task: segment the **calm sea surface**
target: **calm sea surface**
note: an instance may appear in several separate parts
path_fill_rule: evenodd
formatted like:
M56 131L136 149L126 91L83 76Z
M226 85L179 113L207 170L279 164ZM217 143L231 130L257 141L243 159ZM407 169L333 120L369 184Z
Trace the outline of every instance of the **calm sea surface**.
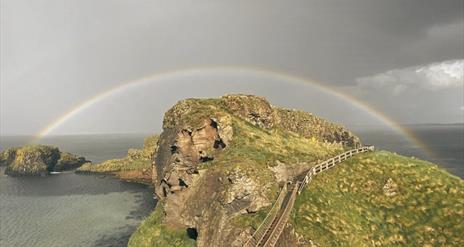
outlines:
M155 204L152 195L152 189L147 186L119 181L111 178L91 175L77 175L71 172L45 177L28 177L14 178L0 175L0 247L19 246L29 247L100 246L126 246L129 237L143 218L151 212ZM93 161L97 162L112 158L123 157L129 147L142 147L143 135L99 135L97 136L71 136L50 138L43 140L44 143L56 145L62 150L80 154ZM12 146L24 145L30 138L22 137L1 137L1 149Z
M385 130L381 130L374 128L363 128L355 129L355 133L360 136L364 143L374 145L378 148L396 152L403 155L416 157L436 163L447 170L454 175L464 178L464 124L458 124L454 125L418 125L404 126L412 131L415 135L430 151L428 152L410 142L403 137L391 131Z
M123 182L113 179L90 175L78 175L71 173L66 173L43 178L12 178L0 175L0 246L52 247L57 246L125 246L129 237L144 216L150 213L155 203L150 188L141 185ZM422 126L408 126L433 153L425 152L394 132L372 128L360 128L354 132L361 137L364 143L374 145L379 149L385 149L409 156L413 156L433 161L459 177L464 178L464 125L426 125ZM54 137L43 139L40 143L56 145L62 150L82 155L96 163L104 160L125 156L128 148L142 146L144 135L91 135ZM0 144L2 150L12 146L19 146L28 142L31 138L23 137L1 137Z

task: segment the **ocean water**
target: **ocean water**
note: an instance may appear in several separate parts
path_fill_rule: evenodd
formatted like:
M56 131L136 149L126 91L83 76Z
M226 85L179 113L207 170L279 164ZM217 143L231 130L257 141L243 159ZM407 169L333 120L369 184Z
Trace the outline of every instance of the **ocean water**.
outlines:
M93 175L77 175L73 173L65 173L43 178L15 178L0 176L0 247L15 246L39 247L68 246L125 246L130 235L143 218L151 212L155 204L152 195L152 189L146 186L119 181L115 179ZM364 143L375 145L377 149L384 149L408 156L413 156L435 162L455 175L464 178L464 125L425 125L421 126L408 126L434 154L428 153L394 132L383 129L365 127L354 129L355 133L360 136ZM127 148L143 146L144 134L133 134L129 135L92 135L52 137L41 140L41 143L55 145L62 150L82 155L96 163L104 160L126 156ZM8 147L22 145L30 141L29 137L1 137L0 146L2 150Z
M70 172L44 177L16 177L0 176L0 247L32 247L97 246L126 246L130 235L145 216L153 210L155 203L152 192L152 188L142 185L120 181L112 178L94 175L78 175ZM123 157L129 147L142 147L143 135L99 135L97 136L71 136L48 138L41 142L58 146L63 150L80 154L96 162L112 158ZM0 137L2 150L7 147L22 145L30 139L26 137Z
M437 164L451 173L464 179L464 124L455 124L453 125L410 125L405 127L412 131L415 135L429 150L429 152L424 150L393 131L371 127L354 128L354 132L362 139L363 143L375 145L377 149L383 149L407 156L417 157Z

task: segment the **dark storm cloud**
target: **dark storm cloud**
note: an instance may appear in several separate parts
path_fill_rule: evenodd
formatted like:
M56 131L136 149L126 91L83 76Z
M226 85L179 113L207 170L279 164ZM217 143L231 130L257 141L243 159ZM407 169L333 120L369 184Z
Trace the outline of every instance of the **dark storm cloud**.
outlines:
M74 105L95 94L128 80L139 78L158 71L201 65L250 65L278 70L315 79L336 87L356 87L356 78L362 78L392 70L463 58L463 0L436 1L432 0L358 0L244 1L218 1L212 0L194 1L110 0L106 1L2 0L1 5L0 67L1 71L1 124L0 129L2 133L33 133ZM404 114L384 108L388 113L402 120ZM384 102L373 102L383 111ZM438 106L431 114L440 112Z
M446 0L442 1L428 0L415 0L411 1L405 0L395 1L365 1L361 3L358 1L353 1L353 3L358 2L360 8L365 8L365 15L370 24L376 27L394 35L417 36L424 36L426 32L430 27L455 22L462 20L463 2L459 0Z

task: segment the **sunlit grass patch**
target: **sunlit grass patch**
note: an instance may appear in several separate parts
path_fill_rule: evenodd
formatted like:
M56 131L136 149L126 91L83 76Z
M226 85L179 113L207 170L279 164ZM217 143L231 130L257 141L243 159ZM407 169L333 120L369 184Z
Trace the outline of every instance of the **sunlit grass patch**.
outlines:
M164 215L163 203L158 203L155 209L141 224L136 231L131 237L128 244L129 247L190 247L196 246L196 242L187 235L186 229L177 229L166 225L161 223L163 219Z
M432 164L428 162L396 155L388 152L376 152L356 156L330 170L318 175L297 199L292 219L297 232L321 246L396 246L400 245L417 246L464 246L464 184L463 180L451 175Z

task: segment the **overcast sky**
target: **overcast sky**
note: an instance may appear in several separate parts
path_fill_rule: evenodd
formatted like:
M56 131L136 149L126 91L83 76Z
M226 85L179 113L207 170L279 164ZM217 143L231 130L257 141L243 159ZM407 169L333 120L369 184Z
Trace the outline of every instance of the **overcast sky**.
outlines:
M72 107L89 98L124 82L162 71L198 66L225 65L251 66L280 71L318 81L361 99L401 123L445 123L464 122L463 77L464 41L463 0L344 0L305 0L299 1L265 0L261 1L239 0L191 0L187 1L133 0L1 0L1 54L0 131L2 135L23 134L35 134ZM339 117L344 105L338 101L330 103L314 95L317 91L309 88L305 97L300 86L290 85L284 86L248 75L199 75L194 78L163 82L164 88L149 85L123 95L110 97L72 118L59 129L59 133L124 132L159 131L162 115L171 104L184 97L217 96L225 92L243 92L264 95L281 105L311 111L347 125L363 123L357 115ZM327 106L339 102L339 106Z

